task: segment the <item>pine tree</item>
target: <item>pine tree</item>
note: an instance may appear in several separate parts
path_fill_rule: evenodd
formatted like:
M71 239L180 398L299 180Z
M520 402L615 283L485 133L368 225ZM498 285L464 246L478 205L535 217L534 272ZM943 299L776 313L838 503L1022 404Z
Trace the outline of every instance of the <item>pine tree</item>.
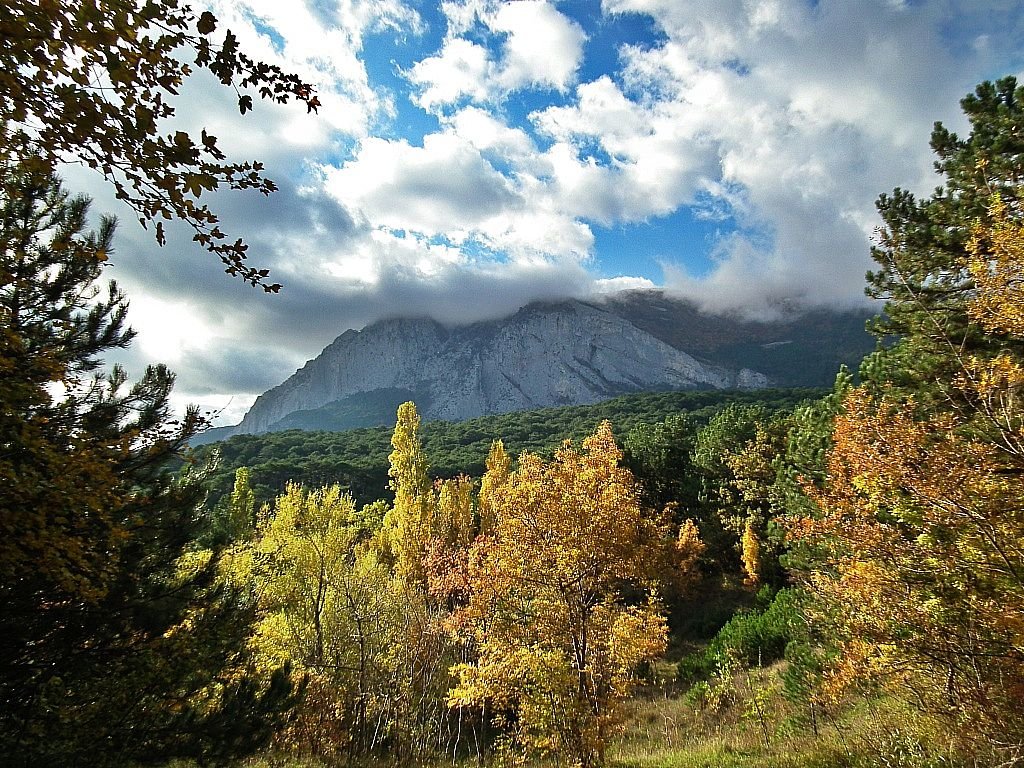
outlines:
M965 354L985 354L993 349L993 342L968 320L967 305L978 290L965 259L974 224L990 220L989 205L992 194L1003 194L1011 200L1024 175L1024 91L1011 76L993 83L984 82L960 103L971 124L971 133L963 139L936 122L930 144L936 155L935 170L943 176L943 183L929 198L920 200L907 190L897 189L890 195L882 195L876 204L883 221L878 244L871 252L880 269L868 274L868 295L887 300L885 314L875 327L878 335L895 335L902 340L871 363L869 370L882 387L897 386L912 392L925 404L957 395L942 382L951 381ZM922 381L936 382L935 386L920 387Z
M175 378L164 366L153 366L133 385L119 367L104 375L102 353L130 344L132 331L124 325L128 302L112 282L102 293L95 284L112 247L114 220L102 219L97 233L85 233L89 200L69 197L39 157L10 148L24 146L24 138L13 134L0 147L0 255L0 499L0 756L5 765L54 764L104 765L185 755L208 758L246 752L266 740L279 712L290 703L291 688L283 672L262 688L244 676L238 641L249 619L244 610L214 584L214 558L193 543L204 525L201 508L205 492L198 472L177 479L167 468L202 423L196 409L189 409L180 422L171 419L167 401Z

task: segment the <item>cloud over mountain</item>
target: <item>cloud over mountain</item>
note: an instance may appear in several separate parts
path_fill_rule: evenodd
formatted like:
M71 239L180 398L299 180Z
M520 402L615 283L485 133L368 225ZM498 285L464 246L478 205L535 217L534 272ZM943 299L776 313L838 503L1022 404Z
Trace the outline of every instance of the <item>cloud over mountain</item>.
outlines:
M252 399L259 377L235 375L232 367L263 364L278 381L341 331L404 312L456 323L497 316L538 297L586 296L612 285L661 285L712 310L768 315L778 307L860 304L877 194L899 185L927 194L936 181L926 140L934 119L964 130L956 102L980 80L1023 70L1024 10L1007 0L818 0L610 0L579 2L448 0L436 4L383 0L210 0L206 3L251 53L317 82L324 108L314 117L294 108L257 103L255 114L240 119L232 98L212 79L195 78L177 100L181 127L207 127L238 160L259 158L282 189L272 197L219 192L209 198L230 233L251 242L250 257L286 287L274 298L237 284L172 226L170 246L158 249L95 177L69 167L68 186L96 196L95 210L119 212L123 222L111 273L128 291L141 337L129 360L164 359L179 371L179 391L207 402Z

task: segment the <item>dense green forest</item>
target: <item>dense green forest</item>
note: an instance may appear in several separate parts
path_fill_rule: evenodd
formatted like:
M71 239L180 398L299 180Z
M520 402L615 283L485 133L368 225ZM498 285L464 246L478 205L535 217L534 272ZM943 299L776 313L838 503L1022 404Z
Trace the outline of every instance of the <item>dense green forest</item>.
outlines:
M787 389L783 390L667 392L627 395L593 405L555 408L483 417L456 423L435 421L424 424L420 436L436 477L449 478L462 474L478 477L484 473L486 457L492 441L500 438L513 456L528 451L549 457L564 440L580 441L605 419L613 423L617 435L624 436L636 428L661 422L670 416L687 413L696 425L705 423L726 404L758 404L769 410L789 409L802 401L820 398L825 392L813 389ZM375 427L337 432L313 432L294 430L257 435L239 435L196 452L197 458L205 461L216 451L215 469L210 477L210 503L216 504L230 492L237 467L247 466L258 505L271 500L291 481L312 487L337 482L362 504L392 495L388 489L387 458L390 451L391 427Z
M117 226L109 217L89 231L89 199L67 193L55 172L58 148L126 169L114 187L141 212L183 219L233 272L258 285L266 275L243 264L244 244L219 249L209 213L182 192L224 181L260 187L259 168L221 165L212 136L198 150L187 133L168 144L144 117L159 82L180 83L182 46L225 84L262 85L266 97L316 102L301 81L207 42L217 20L170 2L125 7L101 25L60 5L23 4L27 31L5 43L3 76L23 91L13 123L37 118L40 132L0 131L0 576L0 763L13 766L389 765L602 766L1006 767L1024 763L1024 280L1024 90L1011 78L981 85L961 102L972 131L961 138L937 124L931 139L944 185L924 200L898 189L877 201L882 222L867 291L887 304L875 333L890 340L827 392L671 393L624 398L588 408L513 414L458 424L421 424L414 402L399 406L394 430L236 438L216 451L187 449L205 424L195 407L176 418L168 405L175 376L158 364L134 381L102 356L132 343L125 295L112 283L100 285ZM122 121L106 97L80 95L81 66L120 67L99 55L114 38L140 66L112 77L112 87L142 110ZM155 48L138 36L158 16L166 26ZM87 57L69 57L59 41L74 37ZM54 44L40 52L35 33Z

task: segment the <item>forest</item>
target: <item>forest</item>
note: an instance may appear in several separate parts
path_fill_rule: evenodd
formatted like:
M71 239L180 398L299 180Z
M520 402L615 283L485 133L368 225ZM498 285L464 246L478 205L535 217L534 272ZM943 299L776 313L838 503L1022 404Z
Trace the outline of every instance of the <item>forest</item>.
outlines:
M676 391L625 395L592 405L559 407L481 417L460 422L435 421L424 424L419 435L435 476L448 479L461 474L482 477L491 443L499 438L513 456L527 451L549 457L565 439L580 441L604 420L613 422L617 434L626 435L641 425L654 425L684 412L694 425L703 425L726 404L759 405L771 410L795 407L800 402L825 396L825 390L795 388L753 391ZM257 506L272 500L291 481L310 486L339 483L360 504L370 503L387 493L392 427L370 427L337 432L292 430L255 435L236 435L214 446L197 449L196 458L203 461L216 455L215 468L210 478L210 503L214 506L231 492L237 467L248 467Z
M288 433L191 451L188 441L208 425L195 407L177 416L168 405L175 375L154 364L136 382L102 356L132 343L125 294L102 278L117 226L109 216L90 230L89 199L66 192L54 168L61 147L126 170L116 189L143 214L179 217L231 273L274 293L264 273L244 263L244 242L224 246L213 213L188 197L195 185L262 185L259 168L219 165L215 139L155 140L144 78L184 77L176 47L187 46L221 79L264 87L264 97L317 104L302 81L249 60L229 40L217 51L206 40L217 20L204 13L194 36L188 7L149 5L114 19L68 22L61 35L129 37L167 7L165 47L142 50L131 73L110 64L114 84L137 94L135 116L119 135L107 101L75 101L79 62L12 38L2 87L22 93L0 136L0 575L0 761L9 766L603 766L1006 767L1024 764L1024 405L1024 91L1012 77L981 85L961 102L971 133L961 137L937 123L931 139L943 185L925 199L898 189L877 199L880 224L866 290L886 306L873 328L880 345L855 371L840 370L831 392L669 393L626 398L586 409L518 414L454 425L422 424L412 401L400 406L393 431L363 430L346 436ZM21 132L25 116L91 114L71 131ZM32 24L61 20L41 9ZM151 154L133 157L132 136Z

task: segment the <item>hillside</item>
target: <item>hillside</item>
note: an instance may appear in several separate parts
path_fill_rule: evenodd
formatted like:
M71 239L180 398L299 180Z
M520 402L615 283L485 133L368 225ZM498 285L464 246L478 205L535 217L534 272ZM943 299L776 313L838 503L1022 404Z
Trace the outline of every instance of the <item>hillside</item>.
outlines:
M780 320L760 322L728 316L703 314L692 304L658 291L626 291L608 297L601 306L662 341L697 358L725 368L746 367L765 374L773 386L829 386L841 364L855 371L861 359L874 347L874 339L865 331L865 323L875 315L866 309L837 312L819 309L788 316Z
M296 429L337 431L391 424L398 404L412 399L425 419L459 421L486 415L592 403L635 392L829 386L841 364L854 367L875 342L865 330L866 312L835 313L819 311L768 323L702 314L692 305L657 291L629 291L590 304L576 300L530 304L508 318L449 328L431 319L399 318L378 322L360 331L348 330L288 379L260 396L238 426L215 429L195 440L196 444L224 439L235 434L255 434Z
M580 440L605 419L611 420L620 439L639 423L655 424L671 415L686 412L704 421L727 403L762 403L772 409L788 408L801 401L821 396L822 389L796 388L745 392L717 391L644 393L623 396L595 404L486 416L460 422L431 421L424 424L421 435L434 476L451 477L461 473L479 477L492 440L501 439L512 456L527 450L549 456L564 439ZM389 496L387 472L392 428L383 426L341 432L290 430L259 435L236 435L216 445L222 459L212 480L211 504L230 490L236 467L249 466L258 502L267 501L284 489L286 482L293 481L312 487L338 482L347 487L361 504ZM209 456L212 446L200 449L200 456Z

